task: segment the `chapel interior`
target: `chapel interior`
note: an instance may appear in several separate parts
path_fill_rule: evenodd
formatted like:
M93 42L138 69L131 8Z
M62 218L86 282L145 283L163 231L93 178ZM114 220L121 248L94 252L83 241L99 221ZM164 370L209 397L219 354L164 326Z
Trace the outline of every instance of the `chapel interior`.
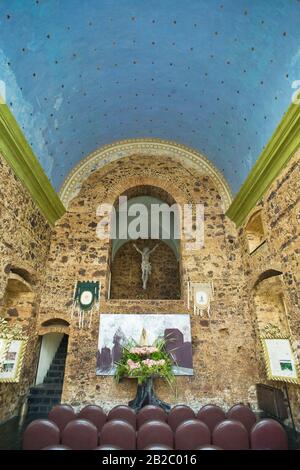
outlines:
M0 7L0 450L167 450L300 449L300 50L300 2L295 0L54 0L2 0Z

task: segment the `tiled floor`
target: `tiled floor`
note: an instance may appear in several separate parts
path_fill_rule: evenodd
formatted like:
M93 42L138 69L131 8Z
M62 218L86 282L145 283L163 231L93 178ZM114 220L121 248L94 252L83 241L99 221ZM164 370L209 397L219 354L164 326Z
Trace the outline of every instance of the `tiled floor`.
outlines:
M39 418L44 418L48 416L28 415L25 420L21 421L19 417L13 418L1 425L0 426L0 450L17 450L21 449L22 435L24 430L29 423L33 420Z
M299 450L300 448L300 434L298 431L295 435L295 432L290 428L286 428L288 434L289 444L289 449L292 450Z

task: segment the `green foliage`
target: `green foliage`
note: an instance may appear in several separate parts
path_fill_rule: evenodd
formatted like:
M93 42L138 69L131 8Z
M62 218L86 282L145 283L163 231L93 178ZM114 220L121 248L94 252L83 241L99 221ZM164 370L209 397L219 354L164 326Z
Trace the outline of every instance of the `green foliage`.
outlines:
M175 381L175 377L172 370L173 362L165 347L166 342L162 339L158 339L151 347L142 347L137 345L132 341L123 347L121 360L116 363L115 379L118 383L124 377L137 379L140 385L150 377L161 377L172 387Z

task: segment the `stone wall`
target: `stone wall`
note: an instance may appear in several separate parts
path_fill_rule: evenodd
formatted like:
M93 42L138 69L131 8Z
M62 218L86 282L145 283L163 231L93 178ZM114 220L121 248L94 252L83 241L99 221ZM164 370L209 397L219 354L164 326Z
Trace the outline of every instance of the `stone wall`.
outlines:
M194 377L178 378L177 398L160 379L155 382L160 398L173 403L186 403L196 408L207 402L214 402L227 407L238 401L248 402L256 406L255 383L261 382L267 383L259 336L264 325L271 319L291 336L293 347L300 357L299 291L300 283L299 252L299 184L300 168L298 151L252 212L261 210L266 242L250 256L246 233L246 224L237 231L234 225L224 214L221 198L210 178L166 157L158 158L135 155L113 162L90 175L65 214L52 231L24 188L12 172L4 159L0 157L0 302L1 314L13 324L18 322L29 339L20 381L16 384L0 384L0 422L17 413L35 377L38 354L38 332L46 333L47 328L42 325L45 320L57 319L70 320L74 287L76 280L99 280L101 284L101 298L100 313L188 313L187 292L188 282L213 282L215 293L211 308L211 318L194 316L190 308L191 317L194 372ZM136 290L127 294L132 299L118 298L108 299L108 292L111 245L108 238L100 240L96 233L99 217L95 214L99 203L115 204L119 194L135 194L134 187L157 187L157 193L164 192L181 205L188 203L203 203L205 213L205 247L189 251L184 233L181 241L180 266L181 298L157 299L154 291L143 299ZM95 375L97 345L99 330L99 317L95 315L90 329L78 330L74 322L63 330L69 334L68 354L62 400L79 407L90 402L99 403L107 409L118 403L127 403L135 394L135 383L126 380L117 386L112 377L99 377ZM300 421L298 385L288 385L297 425ZM166 250L152 260L154 269L151 282L156 282L157 276L163 277L158 264L169 256ZM23 276L31 289L23 291L13 290L12 273ZM282 272L280 278L258 282L267 270ZM138 281L138 253L131 253L135 258L134 276ZM115 284L122 293L113 296L126 297L119 281Z
M44 269L44 264L49 248L51 231L50 227L32 200L27 191L13 173L4 159L0 156L0 315L10 321L12 325L17 324L21 325L23 333L29 339L25 355L24 362L19 383L0 383L0 422L18 413L20 407L23 402L34 379L38 354L38 341L35 332L39 299L40 286ZM14 289L19 283L11 280L13 270L25 277L31 290Z
M260 321L262 312L267 319L266 312L272 323L280 327L283 332L290 335L294 349L300 360L300 318L299 314L300 300L300 263L299 220L300 198L299 189L300 167L300 151L298 151L253 210L248 219L258 210L261 210L266 242L250 256L248 247L246 232L246 222L239 232L239 239L242 247L244 268L249 299L249 306L252 314L257 336L257 356L259 367L259 382L280 387L280 382L267 382L261 346L259 339L264 323ZM299 386L289 384L288 388L292 401L293 410L298 426L300 426L299 391ZM269 270L283 272L280 277L267 280L268 284L264 301L264 296L260 294L264 281L255 285L262 275Z
M256 406L255 384L266 380L259 335L264 325L271 318L291 335L294 348L299 352L299 168L299 151L253 211L261 209L266 242L251 255L249 253L245 225L237 231L234 225L224 214L220 196L209 177L188 169L169 158L164 157L160 159L135 155L110 164L94 173L87 179L66 213L52 231L21 184L14 176L5 161L0 159L1 230L0 239L0 286L1 314L14 323L20 323L29 338L20 384L0 384L0 420L6 419L17 412L34 379L38 354L38 332L46 332L47 328L42 325L45 320L57 319L70 320L74 285L77 280L99 280L101 284L101 300L100 313L182 313L188 311L187 298L187 281L198 282L213 281L215 293L211 308L211 318L194 316L190 308L194 367L194 377L177 378L178 396L176 397L161 380L156 380L156 389L161 398L172 403L184 402L196 408L207 402L214 402L227 407L238 401L248 402ZM95 211L100 203L115 204L119 194L135 194L133 187L156 186L158 192L167 192L178 204L203 203L205 212L205 243L203 249L187 250L187 240L182 236L180 255L180 278L182 294L178 299L154 299L154 293L142 299L137 291L127 293L131 299L119 298L108 299L108 288L111 245L108 238L100 240L95 232L99 221ZM99 318L94 316L91 329L78 330L74 321L68 329L69 341L67 362L62 400L79 407L90 402L101 404L107 409L118 403L126 403L134 396L136 384L132 381L125 381L117 385L111 377L97 377L95 373L97 344L99 331ZM27 292L15 292L8 287L11 272L20 269L33 289ZM300 419L297 403L299 399L298 386L289 385L293 408L298 424ZM257 282L266 270L276 270L283 273L280 279ZM161 258L168 256L165 250L152 260L154 269L152 283L157 275L156 270ZM134 274L137 281L140 274L138 253L129 256L136 256ZM269 287L272 295L265 297Z
M257 381L257 366L255 356L255 337L250 315L238 235L234 225L224 214L221 198L211 179L207 176L185 167L171 158L133 155L116 161L93 173L84 183L79 194L72 202L67 212L57 224L53 233L39 315L39 326L50 313L57 318L70 319L74 286L76 280L99 280L101 284L101 300L100 313L187 313L187 281L197 282L214 281L215 295L211 310L211 319L191 315L194 369L194 376L178 378L178 397L174 395L166 385L157 379L156 387L161 398L172 403L183 402L195 407L211 401L227 407L238 401L251 402L255 407L256 399L253 386ZM183 294L181 300L125 299L107 300L110 254L110 243L108 238L101 240L95 235L99 219L96 215L96 208L101 203L114 204L119 195L135 187L141 185L157 187L169 193L175 201L182 205L186 203L203 203L205 211L205 244L203 248L188 251L185 236L181 241L181 282ZM136 384L127 380L117 386L112 377L100 377L95 375L97 345L99 330L99 318L95 315L90 329L78 330L74 322L71 326L62 400L78 407L91 402L100 404L106 408L122 403L126 403L134 396Z

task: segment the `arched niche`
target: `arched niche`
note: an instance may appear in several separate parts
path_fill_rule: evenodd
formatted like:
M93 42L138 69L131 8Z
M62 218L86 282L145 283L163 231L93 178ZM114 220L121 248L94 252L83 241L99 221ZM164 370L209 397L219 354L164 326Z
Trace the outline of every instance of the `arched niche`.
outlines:
M112 239L111 244L110 267L111 271L110 294L110 299L179 299L181 295L180 280L180 242L181 228L180 211L173 196L160 187L145 184L129 188L121 193L115 201L115 233L116 237ZM143 289L141 277L141 254L136 250L135 246L141 251L146 247L151 250L156 247L150 257L151 271L147 285L147 289ZM130 229L137 216L145 228L141 233L133 235Z
M16 319L29 319L36 316L36 305L35 277L23 267L10 265L7 271L7 279L5 292L3 300L2 315L4 317L11 320Z
M282 282L282 273L273 269L269 269L260 274L254 286L253 296L258 328L261 332L269 324L271 324L278 327L281 332L288 335L289 329L284 298L284 286Z
M262 215L262 211L260 210L254 213L249 219L246 225L245 230L246 237L248 245L248 249L250 254L254 253L261 245L265 243L266 239L263 221Z
M179 264L174 252L165 242L160 241L158 247L151 255L151 271L146 290L142 289L141 272L141 256L134 248L133 244L134 242L141 251L146 246L151 249L156 245L156 240L142 240L140 239L135 242L131 240L122 245L116 254L111 266L111 299L159 299L163 300L172 299L176 300L180 298L180 281Z
M131 222L135 219L136 215L129 215L131 211L135 214L140 208L145 210L148 216L146 225L148 230L141 238L151 239L149 238L162 239L172 249L178 261L179 260L180 221L180 214L176 211L177 205L175 200L168 192L161 188L149 185L139 185L123 192L115 202L116 218L116 231L119 237L112 240L112 260L119 249L130 239L130 235L127 230ZM126 220L119 215L125 210L127 214Z

